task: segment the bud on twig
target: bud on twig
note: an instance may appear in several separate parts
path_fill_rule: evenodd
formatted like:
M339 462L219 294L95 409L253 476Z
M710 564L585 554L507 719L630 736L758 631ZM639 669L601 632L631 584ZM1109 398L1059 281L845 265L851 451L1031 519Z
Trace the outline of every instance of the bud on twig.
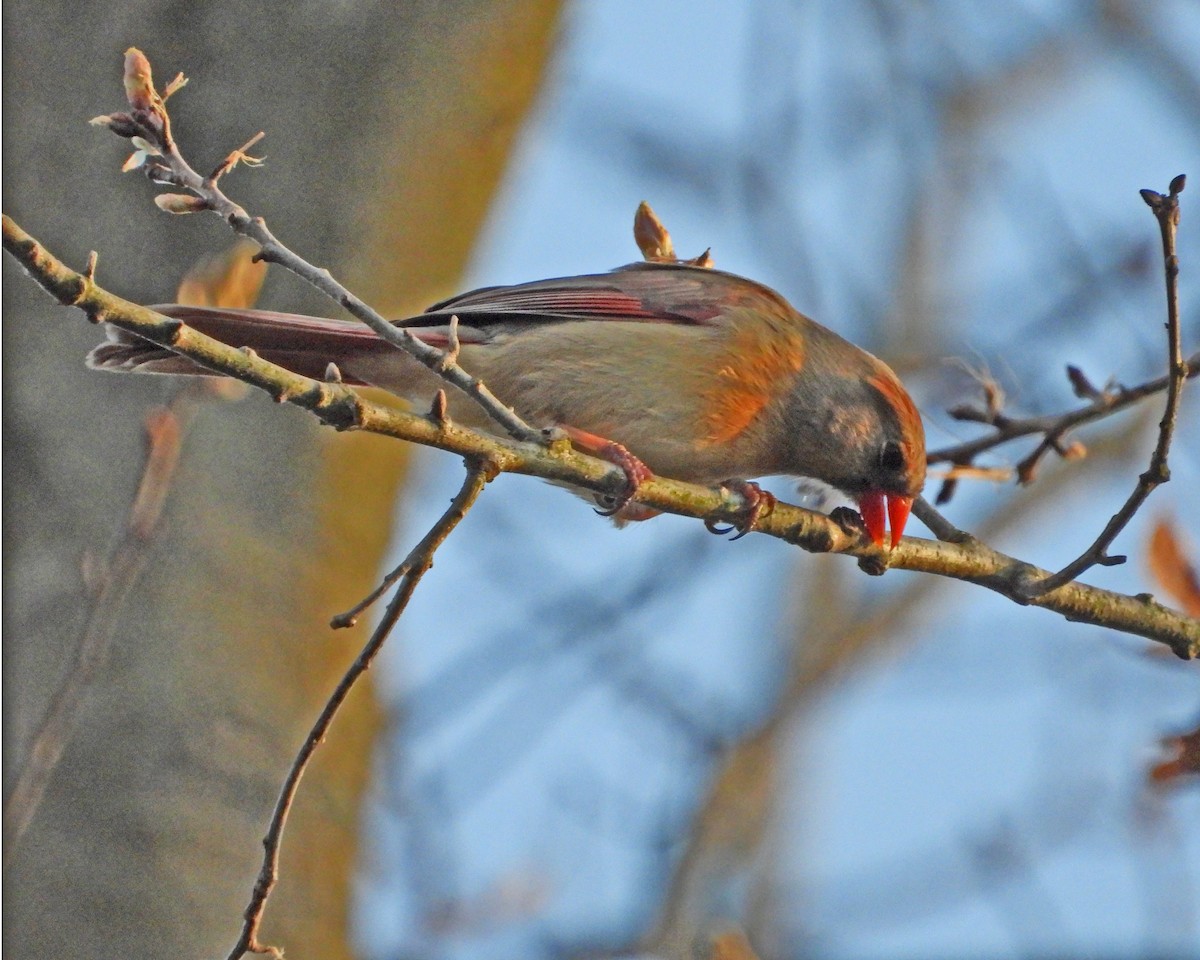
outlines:
M148 60L140 50L131 46L125 53L124 86L128 102L134 110L152 110L159 98L153 84L151 67Z
M131 116L125 113L117 113L110 115L100 115L91 119L89 124L99 126L105 126L117 135L126 138L131 138L137 135L140 129Z
M644 258L649 261L664 260L675 260L675 253L670 234L647 202L643 201L637 208L634 224L634 235L635 241Z
M1087 454L1087 448L1081 441L1075 440L1061 448L1057 451L1064 460L1072 461L1086 458Z
M430 417L438 424L443 426L447 424L449 420L448 413L448 403L445 390L439 389L434 395L430 411Z
M1076 396L1082 399L1096 400L1102 396L1102 391L1095 387L1090 380L1079 367L1072 365L1067 365L1066 372Z
M155 204L162 210L169 213L182 215L200 212L210 209L208 203L200 197L182 194L159 194L154 199Z
M150 157L162 157L161 151L157 147L140 136L131 136L130 141L137 150L125 161L120 172L128 172L143 166Z
M142 52L133 46L125 52L124 85L127 99L132 109L132 119L157 141L165 144L170 142L169 121L162 99L154 87L151 68L148 60ZM179 85L173 81L175 90Z

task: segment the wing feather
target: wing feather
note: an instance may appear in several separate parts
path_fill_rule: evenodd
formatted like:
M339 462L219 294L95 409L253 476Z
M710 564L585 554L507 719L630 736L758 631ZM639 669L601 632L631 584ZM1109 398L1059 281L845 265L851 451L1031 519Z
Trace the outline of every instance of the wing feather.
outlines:
M772 290L720 271L678 264L635 263L607 273L552 279L517 285L485 287L434 304L424 314L401 321L405 327L442 326L453 315L479 329L575 321L604 320L710 326L719 324L725 306L744 304L747 298L756 298L768 311L789 312L787 305Z

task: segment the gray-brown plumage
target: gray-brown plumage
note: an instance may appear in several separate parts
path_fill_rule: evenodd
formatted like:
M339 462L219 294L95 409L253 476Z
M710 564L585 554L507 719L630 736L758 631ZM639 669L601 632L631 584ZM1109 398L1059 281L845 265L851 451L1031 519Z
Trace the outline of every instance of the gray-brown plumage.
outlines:
M925 478L924 434L920 416L900 381L886 364L796 311L779 294L753 281L720 271L675 263L639 263L606 273L479 289L436 304L423 314L396 322L429 344L446 345L451 316L457 316L461 364L533 425L572 427L575 438L602 438L621 444L655 473L703 483L778 474L817 478L857 500L873 539L883 543L888 512L896 540ZM414 399L428 400L441 384L432 373L360 324L253 310L224 310L171 305L155 308L233 346L249 346L266 359L318 379L333 361L349 382L377 385ZM93 349L87 362L97 369L165 373L209 373L166 350L109 327L110 342ZM462 396L452 403L451 415L486 429L492 426L474 404Z

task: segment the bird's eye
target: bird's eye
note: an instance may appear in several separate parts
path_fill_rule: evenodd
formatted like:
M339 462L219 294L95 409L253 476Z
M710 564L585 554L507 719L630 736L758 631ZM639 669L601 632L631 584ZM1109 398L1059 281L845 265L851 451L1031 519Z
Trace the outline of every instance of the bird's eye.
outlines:
M904 455L900 444L895 441L887 441L881 448L879 454L879 464L884 470L891 471L900 470L904 465Z

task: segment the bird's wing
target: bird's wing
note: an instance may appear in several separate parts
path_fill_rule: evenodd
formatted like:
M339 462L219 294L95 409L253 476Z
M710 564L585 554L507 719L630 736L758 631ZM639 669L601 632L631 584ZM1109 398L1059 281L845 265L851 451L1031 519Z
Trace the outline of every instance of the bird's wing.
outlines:
M720 324L723 311L757 297L767 309L787 310L786 304L772 291L739 277L710 269L673 264L637 263L607 273L552 279L510 286L485 287L431 305L425 313L400 322L416 334L422 328L445 328L452 315L458 318L463 341L486 340L500 333L518 333L523 326L576 321L614 321L709 326Z

